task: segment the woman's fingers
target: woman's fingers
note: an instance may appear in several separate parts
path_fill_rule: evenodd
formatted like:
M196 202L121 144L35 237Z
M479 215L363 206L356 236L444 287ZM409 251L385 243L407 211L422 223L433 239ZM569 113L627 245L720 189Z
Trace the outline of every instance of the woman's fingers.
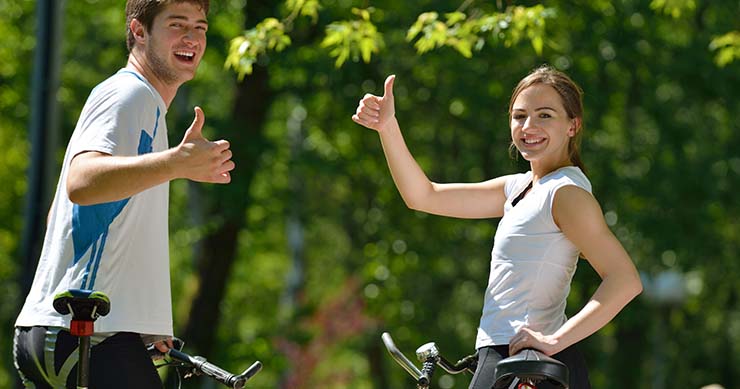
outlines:
M368 107L372 109L378 110L381 108L380 104L380 100L381 98L377 96L369 94L367 94L361 99L360 104L360 106L364 106Z
M361 120L365 122L372 123L377 123L379 119L379 115L372 113L374 112L359 111L361 112L357 112L356 116Z

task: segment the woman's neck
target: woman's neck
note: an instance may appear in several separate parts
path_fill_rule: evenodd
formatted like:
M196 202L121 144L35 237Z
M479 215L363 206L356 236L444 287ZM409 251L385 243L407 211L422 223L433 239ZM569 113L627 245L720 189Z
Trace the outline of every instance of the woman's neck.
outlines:
M543 161L534 161L530 162L530 168L532 172L532 182L536 183L543 177L561 168L568 166L573 166L573 164L568 158L567 160L556 162L558 163L546 163Z

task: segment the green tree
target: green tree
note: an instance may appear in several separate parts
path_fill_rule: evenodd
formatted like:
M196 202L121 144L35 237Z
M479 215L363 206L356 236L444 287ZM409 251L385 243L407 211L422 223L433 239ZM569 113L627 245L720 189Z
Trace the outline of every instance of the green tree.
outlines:
M33 1L8 1L2 0L0 4L0 31L6 37L0 44L0 91L0 139L0 179L4 183L0 195L0 292L3 302L0 306L0 329L5 336L0 336L0 349L5 357L11 355L12 339L11 335L17 309L15 302L21 299L16 277L21 265L16 257L21 241L23 215L17 211L23 208L23 202L27 187L24 177L28 162L29 145L26 135L26 128L29 122L31 69L29 65L33 60L33 49L35 41L32 31L34 26ZM0 387L11 387L15 376L11 358L3 357L0 367Z

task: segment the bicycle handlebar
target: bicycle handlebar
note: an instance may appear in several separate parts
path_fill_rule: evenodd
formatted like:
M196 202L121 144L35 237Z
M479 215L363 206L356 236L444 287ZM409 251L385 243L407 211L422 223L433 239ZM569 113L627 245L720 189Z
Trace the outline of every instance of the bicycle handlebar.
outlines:
M202 374L212 378L225 385L234 389L242 389L247 381L261 370L262 366L260 361L255 362L240 375L235 375L209 362L204 358L200 356L192 356L175 349L171 349L166 353L173 359L191 366L196 374Z
M181 351L184 343L180 338L173 337L173 348L170 348L165 354L154 347L154 344L149 344L147 348L150 356L154 359L167 355L173 360L191 369L190 374L186 374L183 378L188 378L191 374L200 375L204 375L217 381L233 389L242 389L247 381L262 369L262 362L256 361L243 372L238 375L233 374L207 361L204 357L198 356L192 356ZM161 365L157 367L168 366L166 365Z
M435 344L431 342L423 345L416 350L417 357L422 361L423 370L419 370L396 346L391 336L388 332L384 332L381 337L387 349L395 361L415 379L419 388L427 388L430 384L435 364L441 367L447 372L451 374L458 374L466 371L474 374L477 363L477 354L470 355L460 360L455 364L451 363L441 355Z
M454 364L453 364L441 356L437 364L441 367L447 372L451 374L458 374L466 371L472 374L475 372L477 365L477 360L478 356L476 352L475 354L469 355L459 360Z
M381 337L387 349L396 362L410 374L414 379L418 381L421 376L421 372L411 361L406 358L396 346L391 336L388 332L384 332Z

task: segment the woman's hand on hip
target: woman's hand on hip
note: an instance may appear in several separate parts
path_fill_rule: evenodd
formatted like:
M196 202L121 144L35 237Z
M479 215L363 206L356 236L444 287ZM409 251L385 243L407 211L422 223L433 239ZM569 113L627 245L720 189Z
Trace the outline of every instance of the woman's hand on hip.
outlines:
M540 332L524 327L509 341L509 354L514 355L524 349L530 348L535 349L549 356L553 355L562 350L559 348L558 341L553 335L545 335Z

